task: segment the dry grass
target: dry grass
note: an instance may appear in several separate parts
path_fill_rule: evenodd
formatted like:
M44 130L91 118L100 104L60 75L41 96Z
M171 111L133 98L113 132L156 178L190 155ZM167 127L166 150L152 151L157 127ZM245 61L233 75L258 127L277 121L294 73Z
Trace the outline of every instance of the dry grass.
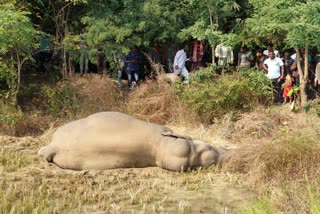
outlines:
M288 124L288 121L293 121L294 114L293 116L287 110L284 114L278 111L274 111L267 110L262 107L258 107L254 112L242 114L239 119L235 122L234 127L234 133L232 134L232 138L241 142L244 142L248 140L257 139L269 138L273 136L284 124Z
M297 181L306 175L312 179L320 175L320 156L318 155L320 151L320 145L319 141L320 133L320 119L313 115L288 113L284 107L280 107L275 110L270 110L264 113L260 111L245 115L236 123L236 127L240 127L233 137L233 142L238 143L238 147L231 151L224 159L222 169L231 172L240 172L246 174L248 185L260 193L270 186L280 186L282 182Z
M167 83L167 81L163 72L158 71L157 76L157 80L148 80L138 89L132 92L128 98L126 112L138 118L148 121L161 124L182 124L185 126L195 126L200 125L198 116L190 109L186 106L181 103L174 89L174 86Z
M119 91L116 81L110 78L103 76L95 74L90 74L76 79L71 83L79 89L79 93L81 97L83 97L79 107L78 117L81 117L89 115L93 113L104 111L123 111L126 96Z

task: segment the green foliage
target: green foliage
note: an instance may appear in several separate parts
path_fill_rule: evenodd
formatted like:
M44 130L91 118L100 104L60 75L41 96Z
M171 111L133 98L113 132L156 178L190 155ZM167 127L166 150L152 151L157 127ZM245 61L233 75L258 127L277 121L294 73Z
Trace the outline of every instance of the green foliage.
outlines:
M320 40L318 36L320 32L320 2L316 0L307 1L293 0L288 1L280 0L282 1L275 0L269 1L267 5L264 0L249 0L254 9L252 16L246 19L244 27L240 39L247 44L265 45L266 42L270 42L277 45L284 45L288 47L305 47L306 45L311 46L319 46ZM261 23L265 23L262 26Z
M271 204L270 197L269 197L265 195L260 199L257 200L253 203L242 208L240 212L240 213L247 214L274 214L279 213L272 203Z
M8 66L8 65L1 60L4 60L0 58L0 99L4 102L10 101L12 97L15 93L16 85L16 73L13 68Z
M208 0L204 1L194 0L189 0L189 4L192 9L192 13L194 14L194 18L191 25L185 28L179 33L179 37L182 39L194 38L200 40L206 40L213 47L218 44L222 42L227 45L234 45L235 34L231 33L233 28L236 24L234 21L236 16L236 12L239 12L240 8L239 4L233 0ZM228 32L228 34L224 34L224 32ZM210 19L212 22L211 24Z
M320 116L320 103L318 102L316 101L318 100L313 100L315 101L310 101L308 102L303 106L304 112L315 114L315 115Z
M49 113L55 116L70 117L70 118L74 116L79 109L79 97L75 88L69 84L65 84L60 87L56 87L44 86L41 87L41 97L47 104L47 109Z
M0 81L5 82L7 87L4 92L1 88L1 95L5 97L5 99L11 98L19 89L19 85L21 80L21 76L22 66L26 60L32 59L32 54L31 56L32 49L36 47L36 31L34 28L32 23L28 17L29 13L18 9L11 3L5 4L0 4L0 56L3 56L3 60L0 64ZM17 72L16 77L13 73L13 67ZM13 79L18 81L14 83ZM17 99L13 99L14 102Z
M200 70L190 79L190 85L184 86L182 87L176 86L176 88L181 97L183 102L188 105L200 115L205 122L212 122L215 117L220 117L228 112L240 112L252 110L256 104L267 104L271 103L272 97L271 83L265 76L264 74L253 70L241 71L240 73L236 72L226 76L218 78L212 74L216 71L211 68Z
M32 23L28 17L29 13L22 11L18 10L11 4L0 5L0 53L5 54L9 52L13 53L20 55L25 55L28 50L36 46L35 39L36 32L33 27Z
M8 125L12 127L14 125L15 121L13 118L8 115L4 114L0 114L0 121L7 123Z
M15 127L17 123L17 121L20 121L23 117L24 115L20 109L18 109L10 103L6 104L0 102L0 133L10 134L14 134Z
M192 16L186 0L181 1L159 0L144 1L124 0L120 1L111 1L107 3L103 1L96 1L91 3L88 15L81 20L87 27L87 32L86 36L88 44L92 49L89 54L94 63L94 57L96 53L96 48L100 47L106 51L107 59L112 62L112 53L117 52L127 54L132 46L136 45L142 47L149 47L153 43L164 43L181 41L177 35L179 31L189 25Z
M74 61L79 63L80 55L80 43L81 39L80 35L67 35L63 40L63 45L65 50L69 55L70 58Z

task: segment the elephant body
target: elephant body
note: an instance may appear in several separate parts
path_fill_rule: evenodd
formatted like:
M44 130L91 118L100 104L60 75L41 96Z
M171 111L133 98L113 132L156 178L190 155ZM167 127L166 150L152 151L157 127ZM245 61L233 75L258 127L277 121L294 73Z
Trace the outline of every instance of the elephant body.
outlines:
M43 157L49 162L52 162L62 168L75 170L94 169L105 169L158 166L169 170L178 171L201 166L206 167L216 163L219 156L218 150L208 144L196 142L189 138L174 133L167 127L143 121L122 113L116 112L100 112L79 120L73 121L62 126L56 130L49 145L44 147L39 150L38 154Z

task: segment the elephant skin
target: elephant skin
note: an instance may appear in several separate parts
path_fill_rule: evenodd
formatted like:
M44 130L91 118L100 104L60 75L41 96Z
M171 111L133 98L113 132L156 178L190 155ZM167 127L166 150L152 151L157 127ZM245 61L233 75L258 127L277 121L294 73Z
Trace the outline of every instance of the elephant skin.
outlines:
M139 168L157 166L168 170L177 171L184 171L201 167L205 168L217 163L220 153L218 149L199 141L195 141L188 137L176 134L167 127L143 121L122 113L116 112L99 112L85 118L67 123L56 130L49 145L44 147L39 150L38 155L64 169L83 170L98 169L130 168L135 167Z

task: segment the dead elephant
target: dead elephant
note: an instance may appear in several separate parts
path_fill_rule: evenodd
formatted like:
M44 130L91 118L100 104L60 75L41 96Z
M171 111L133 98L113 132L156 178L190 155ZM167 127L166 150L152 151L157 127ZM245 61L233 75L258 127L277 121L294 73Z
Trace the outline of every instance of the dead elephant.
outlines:
M39 150L38 154L44 158L49 162L52 162L62 168L77 170L127 168L136 167L148 167L157 166L168 170L179 171L185 171L189 168L206 167L216 164L220 155L219 149L199 141L194 141L189 137L178 135L168 128L164 126L143 121L122 113L116 112L101 112L89 116L85 118L67 123L56 130L49 145L44 147Z

